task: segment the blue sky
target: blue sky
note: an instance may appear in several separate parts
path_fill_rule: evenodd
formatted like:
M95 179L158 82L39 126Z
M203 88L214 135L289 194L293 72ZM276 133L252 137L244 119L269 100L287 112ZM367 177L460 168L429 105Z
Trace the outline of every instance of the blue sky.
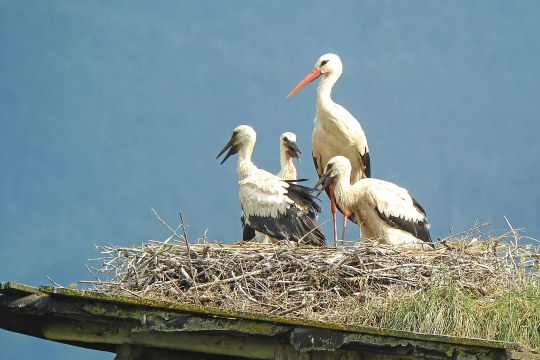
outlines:
M278 137L284 131L294 131L304 155L298 175L317 181L310 157L316 86L312 83L289 100L285 96L325 52L340 54L345 69L333 92L333 99L347 108L362 124L370 145L373 176L407 187L428 212L434 238L469 229L477 220L490 222L493 233L508 231L505 215L515 228L526 228L527 235L539 238L540 158L540 44L539 3L534 1L404 1L274 2L252 1L217 2L205 1L134 1L54 2L0 0L0 167L0 281L17 281L32 285L47 284L46 275L65 285L88 278L84 264L100 255L93 246L103 244L128 246L169 236L166 229L152 216L152 207L173 226L178 224L178 211L182 211L192 241L206 232L210 241L233 242L241 236L234 160L221 165L214 159L236 125L250 124L259 132L253 160L260 166L274 172L279 168ZM0 330L0 347L14 358L28 358L45 351L53 358L110 359L111 355L38 340ZM322 223L330 218L327 200L323 200ZM349 239L359 236L357 230L349 226ZM332 235L329 222L324 234Z

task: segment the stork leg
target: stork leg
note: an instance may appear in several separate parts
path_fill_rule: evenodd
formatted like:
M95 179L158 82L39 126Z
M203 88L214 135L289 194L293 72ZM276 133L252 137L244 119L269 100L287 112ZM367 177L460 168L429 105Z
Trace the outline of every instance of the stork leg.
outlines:
M336 217L337 207L335 202L334 191L334 187L333 185L329 187L329 194L330 200L331 210L333 221L333 227L334 243L334 247L338 246L337 245L337 221Z
M346 210L344 210L343 216L343 220L342 237L342 241L344 241L346 230L347 222L348 218L350 215L350 211Z
M343 220L342 237L342 241L344 241L345 237L347 222L348 218L350 215L350 211L346 209L344 209L343 216ZM350 184L354 183L353 182L352 177L350 180Z

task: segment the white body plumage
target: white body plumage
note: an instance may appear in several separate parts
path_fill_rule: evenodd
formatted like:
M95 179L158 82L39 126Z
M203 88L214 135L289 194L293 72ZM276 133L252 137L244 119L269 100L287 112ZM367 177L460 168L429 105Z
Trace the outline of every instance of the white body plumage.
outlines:
M351 185L349 180L351 169L351 165L347 158L340 156L336 156L329 161L324 173L319 182L325 187L335 185L335 201L341 206L349 210L360 226L363 240L371 239L380 241L398 247L427 249L433 247L429 231L429 226L425 212L415 199L411 197L406 189L387 181L370 178L362 179Z
M339 56L332 54L325 54L318 59L313 70L301 81L295 87L288 96L291 96L307 84L321 76L317 91L316 114L314 121L314 129L312 135L312 152L316 167L317 173L321 176L328 161L334 156L341 155L349 159L352 167L351 178L353 183L362 178L371 176L369 156L369 149L366 136L359 122L343 107L332 100L331 95L332 88L341 75L343 67Z
M310 189L296 184L292 181L286 181L264 170L260 169L252 163L251 157L256 139L256 133L250 126L242 125L234 130L230 140L217 156L221 156L228 148L229 150L222 162L232 155L238 153L237 171L239 188L239 199L245 218L246 223L253 229L278 240L286 239L309 244L318 245L324 245L324 236L320 230L320 226L315 220L314 213L321 211L311 194ZM243 238L247 238L248 234L244 233ZM255 234L249 234L250 240Z
M293 161L295 158L299 160L301 152L296 143L296 135L291 132L286 132L281 134L279 139L280 161L280 170L277 176L282 179L287 180L297 180L297 171ZM267 236L260 232L256 232L254 240L255 241L263 243L268 242L276 242L276 240Z
M332 100L331 95L332 88L341 75L343 67L339 56L332 54L325 54L318 59L314 67L293 89L287 96L290 97L311 81L321 77L317 91L316 114L314 121L314 129L312 135L312 155L319 178L323 173L326 165L331 158L338 155L346 157L350 162L352 167L350 180L351 184L366 177L371 177L371 170L369 150L365 134L359 122L343 107ZM334 241L337 241L336 218L335 214L336 210L331 187L327 192L330 198L334 230ZM346 221L344 219L343 228L343 237L345 232ZM342 212L349 210L336 205Z

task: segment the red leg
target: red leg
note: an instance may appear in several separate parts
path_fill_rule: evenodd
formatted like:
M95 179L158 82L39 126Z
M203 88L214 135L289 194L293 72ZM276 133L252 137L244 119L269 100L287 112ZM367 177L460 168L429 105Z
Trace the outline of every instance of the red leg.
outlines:
M334 246L337 246L337 222L336 215L337 209L334 196L334 186L330 186L329 189L329 194L330 200L331 210L333 221L333 228L334 242Z
M346 230L347 222L348 218L350 215L350 211L346 210L344 210L343 216L343 220L342 237L342 241L344 241Z
M350 215L350 211L346 209L344 209L343 218L342 239L342 241L344 241L346 230L347 222L348 218ZM351 185L353 182L351 177L350 182Z

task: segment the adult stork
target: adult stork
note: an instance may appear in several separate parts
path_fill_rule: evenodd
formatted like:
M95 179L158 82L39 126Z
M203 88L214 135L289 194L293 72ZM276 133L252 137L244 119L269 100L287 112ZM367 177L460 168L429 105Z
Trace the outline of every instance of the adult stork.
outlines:
M228 150L221 163L222 164L232 155L238 153L237 173L238 177L240 203L244 214L246 223L252 228L273 238L279 240L287 239L296 242L321 246L325 244L325 239L315 218L315 213L320 212L320 208L311 194L312 189L296 184L294 180L284 180L279 177L259 168L250 160L256 140L256 133L252 127L243 124L234 129L229 141L216 157L217 159ZM244 232L243 238L247 237Z
M371 178L364 178L350 185L351 165L348 159L342 156L335 156L327 164L325 170L315 187L322 186L320 192L331 185L335 186L335 199L338 205L349 210L361 228L362 240L373 239L398 247L407 248L426 249L433 248L432 242L429 231L429 226L425 211L415 199L411 197L406 189L387 181Z
M290 97L310 82L321 77L317 91L316 112L312 137L312 153L317 173L320 177L323 173L326 165L331 158L337 155L345 156L350 161L352 168L350 182L355 183L361 179L371 177L371 172L369 150L365 134L359 122L343 107L332 100L331 93L333 86L339 78L342 72L342 63L338 55L332 54L325 54L318 59L314 67L292 90L286 97ZM334 243L337 243L336 211L333 186L326 191L330 199L334 230ZM344 213L342 238L344 239L347 219L349 213L347 208L339 209Z

